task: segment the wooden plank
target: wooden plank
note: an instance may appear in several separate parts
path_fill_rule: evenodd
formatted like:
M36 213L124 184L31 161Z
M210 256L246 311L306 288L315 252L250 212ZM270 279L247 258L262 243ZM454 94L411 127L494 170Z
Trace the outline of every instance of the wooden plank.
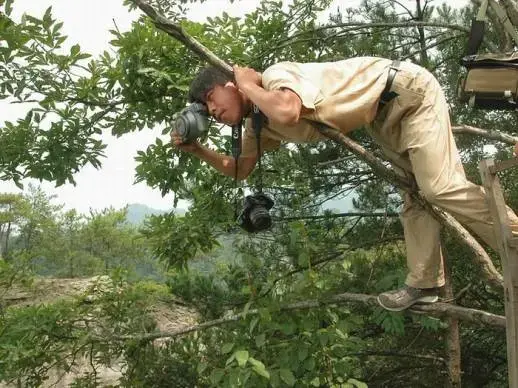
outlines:
M479 169L481 175L494 225L495 237L496 237L504 271L504 288L506 323L506 332L508 365L509 387L514 388L518 388L518 264L518 250L511 247L509 243L513 243L517 240L512 236L507 213L507 210L498 176L495 173L500 170L495 166L494 161L490 159L480 162ZM501 167L505 165L500 164Z
M510 248L508 242L515 240L512 236L508 221L507 212L499 180L495 172L491 174L491 170L496 171L494 163L491 159L481 163L480 169L490 209L494 223L495 236L497 241L504 270L504 288L506 320L506 332L508 365L509 387L514 388L518 388L518 288L517 284L518 276L516 272L516 250Z

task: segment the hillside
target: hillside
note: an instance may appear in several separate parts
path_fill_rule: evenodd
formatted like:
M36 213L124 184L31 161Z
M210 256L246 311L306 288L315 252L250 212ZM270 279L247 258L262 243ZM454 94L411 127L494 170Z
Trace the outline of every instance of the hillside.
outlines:
M21 309L35 305L45 307L64 300L81 300L85 303L93 303L104 294L111 292L117 287L108 276L97 276L90 278L36 278L31 287L14 287L0 297L0 306ZM197 323L199 317L196 311L188 307L178 298L168 295L164 295L148 306L146 310L156 325L156 330L163 331L173 331L188 327ZM76 378L91 370L91 361L85 356L78 356L68 373L56 367L51 368L48 372L49 379L40 386L45 387L64 388L70 386ZM96 364L98 383L102 386L116 386L124 368L122 360L113 360L111 367ZM0 388L15 388L17 384L7 384L0 382ZM161 341L154 342L158 345Z
M158 215L168 213L170 210L165 210L155 209L151 207L144 204L140 204L129 204L127 210L127 221L132 224L137 225L142 224L146 218L152 215ZM175 214L180 215L184 215L187 209L181 208L171 209L171 210L174 210Z

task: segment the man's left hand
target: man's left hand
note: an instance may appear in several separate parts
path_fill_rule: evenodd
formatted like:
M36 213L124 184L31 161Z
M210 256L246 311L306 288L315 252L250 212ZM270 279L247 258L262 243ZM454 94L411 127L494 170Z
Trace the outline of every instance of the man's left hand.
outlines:
M260 73L251 68L247 67L241 67L237 65L234 65L233 68L236 84L238 88L242 89L248 85L252 84L260 86L262 85L262 77Z

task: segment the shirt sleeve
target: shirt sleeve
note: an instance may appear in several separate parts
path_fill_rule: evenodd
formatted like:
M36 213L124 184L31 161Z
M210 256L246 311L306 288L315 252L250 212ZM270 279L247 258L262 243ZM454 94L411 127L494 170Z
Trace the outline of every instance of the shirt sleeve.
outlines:
M320 90L308 79L302 73L296 64L288 62L281 62L267 68L262 75L262 85L265 90L275 90L284 88L288 88L297 94L306 108L311 109L315 109L315 104L317 104L320 94Z
M251 124L251 120L247 119L245 122L245 129L243 134L242 143L242 149L241 156L246 157L257 156L257 142L255 134ZM280 141L271 138L266 135L266 130L262 130L260 134L260 146L262 152L275 150L279 148L281 143Z

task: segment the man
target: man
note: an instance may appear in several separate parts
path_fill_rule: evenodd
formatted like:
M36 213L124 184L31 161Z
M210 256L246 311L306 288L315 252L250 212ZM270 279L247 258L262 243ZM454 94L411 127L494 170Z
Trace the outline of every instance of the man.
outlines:
M428 201L445 209L492 247L497 248L490 215L483 189L466 179L451 129L447 102L438 81L426 69L407 62L400 63L381 58L362 57L327 63L300 63L284 62L273 65L261 74L250 68L234 66L235 82L213 68L208 68L200 72L191 84L189 99L206 104L210 113L217 121L230 125L236 124L249 114L254 103L268 117L268 123L261 133L261 151L277 149L281 142L307 142L320 140L324 138L308 120L321 122L344 133L363 126L384 151L398 171L404 174L412 174L420 190ZM432 303L438 300L438 289L444 285L443 261L439 236L440 224L406 195L401 217L403 222L409 272L405 288L380 294L377 299L384 308L394 311L403 310L418 302ZM171 139L181 150L186 151L205 161L225 175L234 176L235 160L196 143L184 145L174 131ZM243 136L243 152L238 164L238 179L244 179L252 172L257 160L256 140L253 131L248 124ZM509 209L509 216L513 233L518 233L518 217Z

